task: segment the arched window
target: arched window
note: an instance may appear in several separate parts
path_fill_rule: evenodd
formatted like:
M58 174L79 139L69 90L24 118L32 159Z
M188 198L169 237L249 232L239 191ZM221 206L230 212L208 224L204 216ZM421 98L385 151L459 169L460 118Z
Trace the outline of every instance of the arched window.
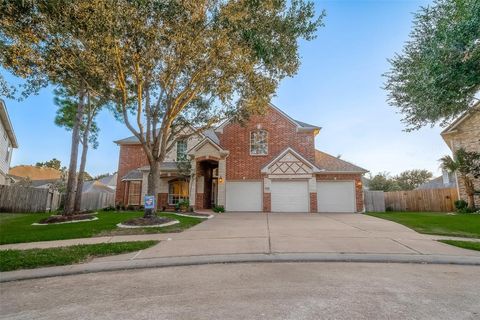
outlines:
M265 130L255 130L250 133L250 155L267 155L268 153L268 132Z
M189 198L189 184L187 181L181 180L174 180L169 182L169 187L168 202L170 205L174 205L181 201L185 200Z

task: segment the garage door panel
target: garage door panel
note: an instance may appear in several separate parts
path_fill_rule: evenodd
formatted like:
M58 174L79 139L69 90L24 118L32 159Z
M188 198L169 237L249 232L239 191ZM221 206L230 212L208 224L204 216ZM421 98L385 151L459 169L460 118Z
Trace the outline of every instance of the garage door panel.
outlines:
M262 204L263 188L261 182L230 182L226 181L226 211L239 211L243 212L248 211L262 211Z
M348 181L326 181L320 182L317 182L317 202L318 212L355 212L355 187L354 182Z
M271 186L271 210L274 212L309 212L309 200L308 183L305 181L272 181Z

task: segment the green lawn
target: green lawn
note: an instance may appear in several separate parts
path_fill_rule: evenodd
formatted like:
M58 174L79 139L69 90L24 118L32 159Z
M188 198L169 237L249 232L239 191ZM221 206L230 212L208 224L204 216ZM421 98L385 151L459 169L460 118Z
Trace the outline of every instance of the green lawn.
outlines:
M200 218L183 217L165 213L158 214L164 216L180 220L179 224L161 228L119 229L116 225L129 219L142 216L144 212L135 212L101 212L97 214L98 220L89 222L84 222L65 224L38 226L32 226L31 224L49 216L49 213L39 214L12 214L0 213L0 244L21 243L28 242L82 238L97 236L122 235L135 234L158 233L180 232L202 222Z
M455 246L467 249L473 250L480 251L480 242L467 241L449 240L439 240L440 242Z
M426 234L476 238L480 238L480 215L470 214L457 214L453 215L445 213L417 212L387 212L383 213L367 213L368 215L396 222L404 225L415 230L415 231Z
M133 242L107 243L84 245L78 245L65 247L42 249L16 250L8 250L0 251L0 271L10 271L20 269L29 269L41 267L67 265L83 262L93 258L121 254L145 249L158 243L158 241L135 241Z

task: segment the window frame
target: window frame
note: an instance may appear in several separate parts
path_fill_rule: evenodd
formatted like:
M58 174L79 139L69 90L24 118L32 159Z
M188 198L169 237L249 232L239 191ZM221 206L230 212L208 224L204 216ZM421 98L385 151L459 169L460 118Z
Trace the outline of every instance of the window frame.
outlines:
M168 182L168 194L167 198L168 204L172 206L175 205L180 202L186 200L188 200L190 195L190 186L188 181L180 180L176 179ZM184 185L180 187L181 193L177 194L173 193L174 185L175 184L180 184ZM184 193L182 191L186 191L186 194L182 194Z
M256 130L250 131L250 135L249 140L250 140L249 147L250 148L249 152L250 156L267 156L268 154L268 142L269 134L267 130L261 129ZM265 147L265 153L254 153L252 152L252 148L254 145L254 143L259 143L258 141L254 142L253 140L254 140L253 136L254 134L258 134L260 133L264 133L265 135L264 139Z
M141 205L142 182L141 180L140 180L129 180L128 183L127 201L127 205L130 205L137 206ZM138 193L134 193L132 192L134 188L132 188L133 186L138 187ZM135 201L136 202L131 202L132 199L138 199L133 201Z
M186 139L181 139L176 142L176 161L187 161L188 157L187 153L188 149L188 143ZM179 144L184 144L184 155L183 157L179 157Z

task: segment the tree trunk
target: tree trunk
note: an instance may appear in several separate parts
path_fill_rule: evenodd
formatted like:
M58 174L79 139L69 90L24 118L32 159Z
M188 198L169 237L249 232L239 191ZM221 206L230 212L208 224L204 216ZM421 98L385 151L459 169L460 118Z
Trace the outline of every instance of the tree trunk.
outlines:
M81 160L79 170L77 185L76 189L77 191L75 194L74 211L76 212L80 212L81 208L82 192L84 181L84 176L86 164L87 155L88 151L88 131L86 128L85 131L83 135L83 144L82 149Z
M157 199L158 191L159 180L160 170L160 163L162 163L158 160L154 160L154 162L150 163L150 171L148 177L148 182L147 195L150 195L155 197L155 208L152 210L145 210L145 214L144 217L147 218L154 216L158 207Z
M74 208L76 180L76 170L77 166L78 150L80 139L79 130L80 132L80 125L83 114L84 100L84 92L82 87L79 91L79 102L77 106L76 115L74 125L72 131L72 139L68 177L66 191L66 196L64 210L63 215L70 215L74 213Z
M475 191L474 187L473 182L469 177L465 175L463 178L463 179L465 186L465 190L467 194L468 198L468 204L469 208L474 209L475 209L475 204L474 197Z

